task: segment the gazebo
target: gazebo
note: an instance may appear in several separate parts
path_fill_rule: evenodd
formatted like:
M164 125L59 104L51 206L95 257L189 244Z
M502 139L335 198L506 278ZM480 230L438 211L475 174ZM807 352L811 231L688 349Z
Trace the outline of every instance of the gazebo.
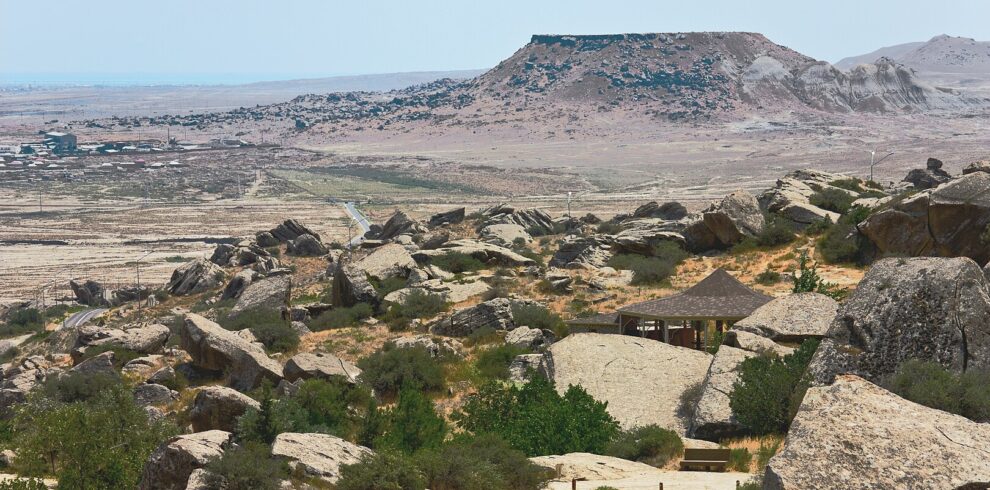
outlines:
M720 267L704 279L687 290L666 297L625 306L618 309L618 325L621 333L643 336L674 345L702 349L708 346L716 332L723 332L734 323L748 316L759 307L772 300L769 296L754 290L743 284Z
M588 317L572 319L566 322L570 333L583 333L587 332L594 333L608 333L615 334L622 333L619 327L618 314L614 312L610 313L599 313Z

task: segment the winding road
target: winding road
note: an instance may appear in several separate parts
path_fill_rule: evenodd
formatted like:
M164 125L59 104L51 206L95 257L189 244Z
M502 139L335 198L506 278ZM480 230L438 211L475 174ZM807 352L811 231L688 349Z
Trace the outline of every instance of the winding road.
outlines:
M356 207L353 202L345 202L344 206L351 218L355 220L362 230L360 234L351 239L349 245L353 247L353 246L361 244L364 240L364 234L370 231L370 224L368 220Z
M77 312L73 314L65 320L59 328L70 328L68 329L76 328L85 324L94 318L109 310L105 308L95 308Z

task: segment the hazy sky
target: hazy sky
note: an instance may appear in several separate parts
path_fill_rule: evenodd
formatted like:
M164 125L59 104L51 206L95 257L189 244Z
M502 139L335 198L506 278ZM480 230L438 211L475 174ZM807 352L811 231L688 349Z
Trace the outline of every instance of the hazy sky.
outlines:
M161 81L224 82L392 72L489 68L525 44L533 33L579 34L723 30L762 32L774 41L819 59L833 61L893 44L923 40L944 33L990 41L990 0L685 0L669 1L573 0L425 1L403 0L324 1L312 0L0 0L0 79L111 79Z

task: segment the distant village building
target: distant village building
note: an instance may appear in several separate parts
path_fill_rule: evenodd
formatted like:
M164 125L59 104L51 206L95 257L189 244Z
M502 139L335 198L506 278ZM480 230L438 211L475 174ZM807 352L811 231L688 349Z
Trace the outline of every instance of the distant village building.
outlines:
M49 132L45 134L45 143L50 146L50 147L55 154L63 154L72 153L77 150L77 139L75 135L69 133L57 132Z

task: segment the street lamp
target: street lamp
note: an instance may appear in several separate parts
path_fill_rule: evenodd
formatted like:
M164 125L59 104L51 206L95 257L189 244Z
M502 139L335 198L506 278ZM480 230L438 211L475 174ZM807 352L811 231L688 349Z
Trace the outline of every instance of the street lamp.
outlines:
M887 158L893 155L895 153L891 152L885 155L878 160L877 161L876 156L877 150L871 150L870 175L869 181L873 183L874 177L874 167L879 164Z

